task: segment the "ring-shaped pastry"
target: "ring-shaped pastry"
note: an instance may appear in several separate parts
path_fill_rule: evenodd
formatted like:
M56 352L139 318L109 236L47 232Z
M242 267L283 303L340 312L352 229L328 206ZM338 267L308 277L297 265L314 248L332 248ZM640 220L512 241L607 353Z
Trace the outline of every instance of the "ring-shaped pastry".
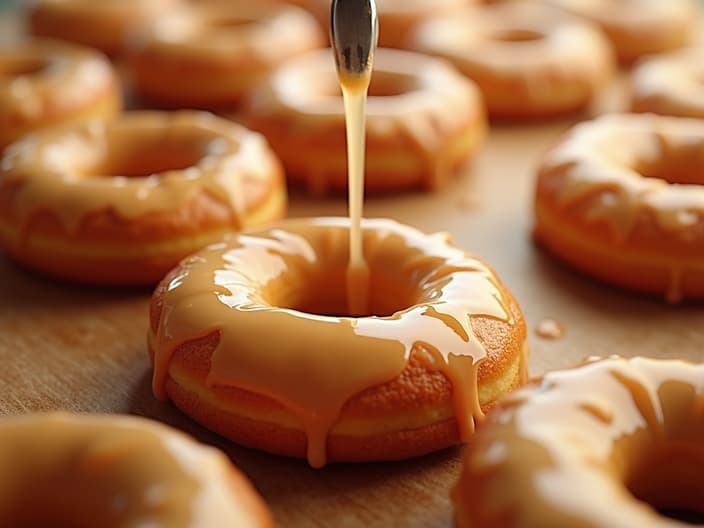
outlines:
M449 244L446 234L430 236L389 220L364 220L363 229L364 254L370 271L369 316L345 317L349 227L348 219L317 218L287 221L264 230L233 236L186 259L160 283L152 298L149 346L154 364L154 392L160 399L169 399L200 423L238 443L274 453L305 458L316 468L330 461L364 461L404 459L458 444L470 437L476 423L499 396L523 383L526 376L526 326L517 303L486 263Z

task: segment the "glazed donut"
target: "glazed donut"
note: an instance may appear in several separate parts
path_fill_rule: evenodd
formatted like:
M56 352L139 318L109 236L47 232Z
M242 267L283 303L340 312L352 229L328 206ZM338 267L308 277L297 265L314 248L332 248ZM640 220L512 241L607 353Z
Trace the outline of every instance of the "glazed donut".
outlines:
M704 165L704 120L634 114L605 116L576 126L544 159L539 169L535 202L536 217L535 236L540 243L562 259L589 274L622 287L647 292L665 294L669 301L676 302L685 298L704 298L704 190L701 172Z
M685 50L670 54L643 60L636 65L631 78L631 102L633 111L640 112L651 112L659 114L687 117L704 118L704 96L701 83L704 78L704 48Z
M182 433L152 421L135 417L50 413L0 419L0 459L3 469L3 484L0 511L0 526L94 526L97 518L102 527L150 526L217 527L273 527L272 517L263 502L243 475L217 450L197 443Z
M129 60L134 88L137 94L162 106L177 107L182 106L216 109L233 107L239 104L246 93L251 90L274 68L293 56L324 45L325 40L314 19L302 9L292 6L253 2L240 1L233 3L208 3L186 7L160 18L141 38Z
M628 64L645 55L666 52L689 44L693 39L700 16L694 0L632 0L615 2L611 0L545 0L550 4L591 20L601 27L611 42L618 58L621 63Z
M0 48L0 153L9 144L28 133L42 128L75 122L92 117L109 117L117 113L121 106L120 86L110 64L103 56L91 50L73 45L45 40L34 40Z
M443 62L417 54L380 48L376 54L367 107L365 188L369 191L385 191L414 188L436 189L473 155L486 134L486 121L481 98L475 86ZM306 184L311 191L320 194L330 189L347 190L347 171L344 110L332 55L329 50L320 50L291 61L276 71L245 105L238 116L247 126L263 133L284 163L289 180Z
M348 263L349 220L322 218L289 221L266 230L234 236L183 261L156 289L151 302L151 324L148 341L154 367L153 387L156 397L170 400L200 423L240 444L283 455L306 458L317 468L329 461L363 461L404 459L454 445L469 438L476 423L499 396L524 382L526 374L526 325L516 301L486 264L449 244L446 234L429 236L389 220L365 220L362 227L366 259L370 269L369 303L371 316L324 315L346 313L345 271Z
M136 29L179 4L182 0L102 0L34 0L29 11L28 27L31 33L35 35L51 37L75 42L96 48L112 56L120 55L128 48L130 36Z
M379 29L379 46L391 48L405 48L409 34L421 23L437 16L450 15L467 6L478 2L478 0L376 0ZM307 9L313 13L324 28L328 28L330 16L330 0L287 0Z
M704 499L704 483L700 469L703 463L704 417L702 402L704 391L704 365L671 360L611 358L592 362L573 369L548 373L544 378L502 399L481 426L466 449L462 473L452 492L457 527L625 527L658 528L688 526L661 515L657 511L701 509Z
M608 42L599 30L584 22L551 8L535 4L508 3L467 9L460 14L431 21L421 26L411 40L413 49L449 60L464 74L476 82L482 91L490 116L502 118L541 118L581 110L588 106L613 73L614 62Z
M206 113L184 111L177 113L141 112L127 113L113 120L98 120L30 136L8 148L0 169L0 244L11 257L31 268L73 281L103 284L155 284L183 257L221 237L224 232L260 224L283 216L286 204L285 186L280 165L262 137L228 121Z

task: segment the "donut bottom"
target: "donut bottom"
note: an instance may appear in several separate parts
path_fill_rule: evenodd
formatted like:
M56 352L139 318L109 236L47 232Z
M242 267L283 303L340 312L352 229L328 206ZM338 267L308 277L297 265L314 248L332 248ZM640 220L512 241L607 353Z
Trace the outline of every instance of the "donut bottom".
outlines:
M307 437L296 417L273 400L239 389L207 386L208 364L197 351L193 357L175 358L170 365L166 388L167 395L178 408L205 427L243 446L281 455L299 458L306 458ZM343 409L339 419L329 432L327 439L327 462L364 462L401 460L419 456L460 444L460 435L454 413L451 390L438 397L420 398L418 405L401 405L397 408L392 404L360 405L355 396ZM527 344L513 350L513 356L496 363L501 368L493 368L489 376L479 377L479 399L483 411L488 411L502 395L521 386L526 381L527 363ZM428 369L421 355L414 352L407 368L407 380L426 387L434 384L427 379ZM152 344L156 336L150 331L149 346L153 357Z
M630 247L626 244L618 245L602 236L599 232L579 231L559 214L539 202L536 205L536 225L534 231L534 237L537 242L561 259L578 270L605 282L627 289L645 293L663 295L669 302L678 302L684 299L704 299L704 255L697 255L694 251L690 252L671 253L653 246L649 252L642 248Z
M211 222L205 226L186 231L187 224L196 225L198 214L188 215L183 226L162 226L161 233L150 226L140 226L139 219L127 224L112 226L112 230L101 237L94 232L89 235L81 232L81 227L74 233L69 234L58 226L55 219L33 224L23 234L16 224L0 215L0 243L8 256L23 266L50 276L84 284L149 286L156 283L185 256L221 239L224 234L236 227L243 228L259 225L282 218L286 212L287 200L285 186L277 184L241 217L238 226L232 225L231 221ZM212 200L207 200L205 205L213 205ZM194 218L193 222L187 221L188 217Z

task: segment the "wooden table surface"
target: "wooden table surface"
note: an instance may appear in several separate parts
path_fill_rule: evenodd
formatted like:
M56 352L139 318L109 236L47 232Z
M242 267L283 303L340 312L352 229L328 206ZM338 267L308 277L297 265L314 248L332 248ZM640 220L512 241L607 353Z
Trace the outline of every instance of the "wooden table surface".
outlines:
M0 255L0 413L5 415L60 409L78 412L130 413L156 419L187 431L203 441L221 447L249 475L274 512L280 527L320 526L351 527L393 526L446 527L452 523L448 491L458 475L460 448L401 463L334 465L321 470L310 469L304 461L285 459L234 446L201 428L169 404L155 401L150 391L150 370L145 343L149 290L120 291L77 287L45 279L18 268ZM435 194L416 193L367 199L366 216L388 216L430 232L447 229L460 247L479 254L491 263L519 299L529 322L532 353L530 364L532 374L575 364L587 356L619 354L702 360L704 356L704 304L668 305L660 300L617 291L567 269L534 246L531 240L533 172L540 155L570 123L563 121L537 125L495 126L472 169ZM317 200L293 192L290 215L345 215L345 198ZM533 331L543 318L555 318L567 329L561 340L542 340ZM619 105L618 88L606 104Z

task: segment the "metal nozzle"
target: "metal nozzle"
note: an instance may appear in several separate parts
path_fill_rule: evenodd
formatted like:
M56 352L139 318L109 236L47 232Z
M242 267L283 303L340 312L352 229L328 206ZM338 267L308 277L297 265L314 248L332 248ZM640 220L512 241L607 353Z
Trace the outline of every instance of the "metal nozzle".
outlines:
M375 0L332 0L331 13L330 35L336 63L339 74L359 76L371 73L374 53L378 39L378 24Z

